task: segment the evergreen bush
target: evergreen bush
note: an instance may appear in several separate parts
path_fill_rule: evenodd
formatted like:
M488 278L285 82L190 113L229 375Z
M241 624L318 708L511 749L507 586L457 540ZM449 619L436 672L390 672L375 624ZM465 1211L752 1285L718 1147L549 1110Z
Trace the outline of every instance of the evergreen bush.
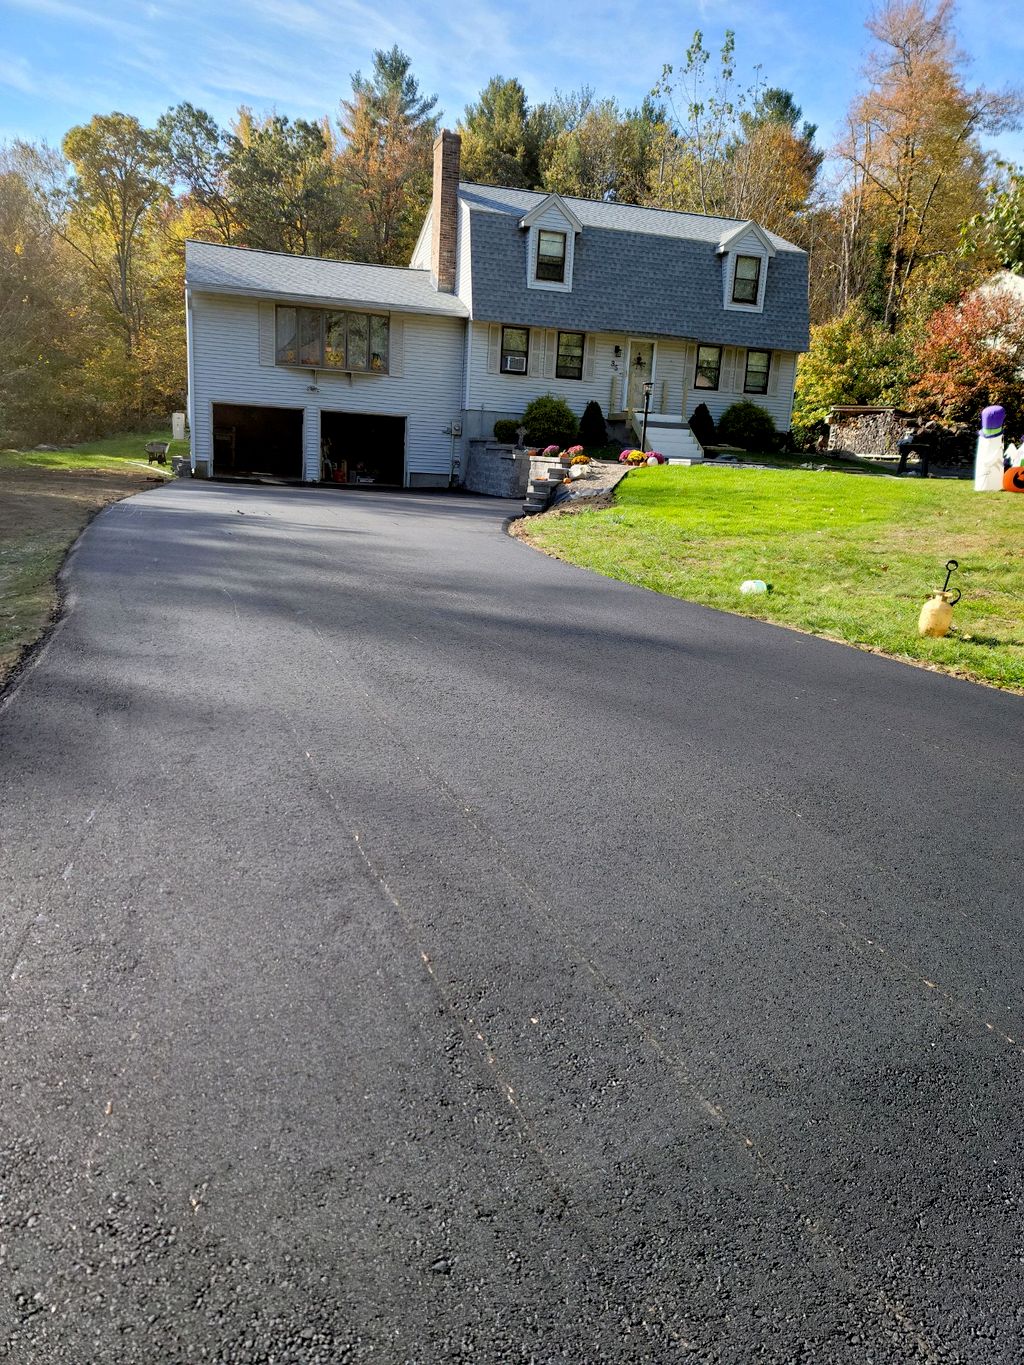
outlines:
M689 419L690 430L702 448L716 443L716 431L714 421L706 404L702 402L698 406Z
M520 422L514 419L500 419L494 423L493 433L496 441L503 444L511 444L515 445L518 439L517 433Z
M607 430L606 423L599 404L593 400L587 403L579 425L579 438L582 444L587 447L603 447L607 441Z
M736 446L749 451L772 451L776 442L776 428L771 415L763 408L747 399L732 405L723 413L718 422L718 443Z
M548 393L535 399L526 407L522 422L526 429L525 441L527 446L542 448L552 444L563 450L577 439L578 421L566 402Z

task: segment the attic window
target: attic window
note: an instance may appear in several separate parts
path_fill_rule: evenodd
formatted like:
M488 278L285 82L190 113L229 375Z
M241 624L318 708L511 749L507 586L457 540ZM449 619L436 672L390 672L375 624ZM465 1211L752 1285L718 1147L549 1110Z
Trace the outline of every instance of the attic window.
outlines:
M740 255L736 259L733 284L732 302L744 304L756 304L758 300L761 264L761 257Z
M536 280L542 280L563 283L565 278L566 234L552 231L540 230L537 237Z

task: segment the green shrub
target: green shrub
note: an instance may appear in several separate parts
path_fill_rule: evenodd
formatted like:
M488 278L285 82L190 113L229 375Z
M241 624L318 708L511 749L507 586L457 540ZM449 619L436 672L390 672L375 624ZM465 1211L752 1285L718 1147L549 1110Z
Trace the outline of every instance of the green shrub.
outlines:
M702 402L694 411L689 420L689 426L693 436L703 448L716 443L716 430L714 420L706 404Z
M579 425L579 440L585 447L603 447L607 441L607 430L605 420L599 404L593 400L587 403Z
M795 438L803 444L812 443L816 429L826 422L831 408L841 404L890 406L902 406L906 400L906 391L913 367L913 328L892 334L882 323L871 320L860 302L855 302L840 316L811 328L810 348L799 360L792 423Z
M578 422L569 406L561 399L549 394L535 399L526 407L521 424L526 428L525 441L528 446L542 448L552 444L564 449L576 440L578 432Z
M516 444L518 437L517 433L520 422L514 419L500 419L495 422L493 432L495 440L503 444Z
M774 449L776 433L775 424L770 414L760 406L748 400L743 400L732 405L720 416L717 427L719 444L733 445L745 450L770 451Z

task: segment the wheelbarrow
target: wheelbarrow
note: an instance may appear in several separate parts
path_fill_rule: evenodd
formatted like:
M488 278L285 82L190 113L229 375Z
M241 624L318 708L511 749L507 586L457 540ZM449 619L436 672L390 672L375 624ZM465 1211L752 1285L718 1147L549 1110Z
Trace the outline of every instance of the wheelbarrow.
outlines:
M144 449L148 457L148 463L151 464L155 462L164 466L167 462L167 454L170 443L161 441L152 441L145 444Z

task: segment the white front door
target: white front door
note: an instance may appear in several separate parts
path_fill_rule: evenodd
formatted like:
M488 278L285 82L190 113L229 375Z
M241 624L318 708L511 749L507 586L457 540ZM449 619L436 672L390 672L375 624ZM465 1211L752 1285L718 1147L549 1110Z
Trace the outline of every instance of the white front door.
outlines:
M644 407L643 384L654 380L655 355L655 342L630 338L627 351L626 400L624 406L630 412L642 412ZM651 408L656 407L652 397Z

